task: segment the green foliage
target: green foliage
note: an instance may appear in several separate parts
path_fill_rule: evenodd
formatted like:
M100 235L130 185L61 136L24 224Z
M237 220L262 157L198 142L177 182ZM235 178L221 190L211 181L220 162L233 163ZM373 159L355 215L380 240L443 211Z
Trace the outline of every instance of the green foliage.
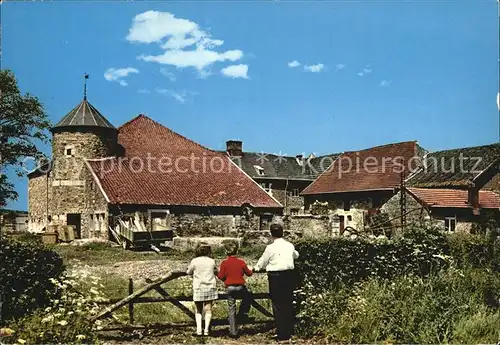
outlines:
M16 78L12 72L8 70L0 70L0 167L13 166L20 177L24 174L19 163L20 159L24 157L32 157L41 158L42 154L37 147L37 142L46 142L48 137L46 130L50 128L50 123L42 105L37 98L28 94L22 95L17 84ZM0 174L0 206L4 206L7 200L16 198L17 194L4 174Z
M414 276L402 276L391 281L377 278L367 280L350 287L342 286L337 289L321 293L316 292L313 286L306 284L301 294L307 296L302 303L298 331L302 336L322 335L334 341L353 343L393 342L404 343L441 343L445 342L492 343L498 341L498 326L500 311L488 309L484 303L486 296L485 291L491 291L497 299L500 294L500 278L486 271L469 270L461 271L451 268L425 278Z
M301 256L297 264L297 268L300 274L302 284L308 281L314 282L317 289L326 289L341 283L350 284L373 277L378 277L387 279L406 274L414 274L420 276L426 276L431 273L449 265L449 261L446 256L449 251L446 237L443 233L433 229L413 229L405 233L405 237L398 237L394 239L374 239L358 237L354 239L343 237L328 239L307 240L297 243L296 247Z
M454 335L453 339L455 343L466 344L496 344L500 342L500 312L491 310L484 306L481 306L474 314L468 315L462 318L455 324L454 331Z
M46 306L59 293L50 278L58 278L64 272L63 262L59 255L52 251L35 242L24 242L3 238L0 241L0 288L3 305L2 304L0 323L4 323L14 318L20 317L40 307Z
M97 313L102 307L95 302L103 298L101 290L103 286L99 277L91 276L88 267L74 267L71 273L66 274L59 279L50 279L60 292L59 297L50 301L49 305L43 309L39 309L33 313L11 324L10 328L15 331L11 338L19 343L34 344L88 344L97 342L97 330L101 327L102 321L91 322L89 318Z

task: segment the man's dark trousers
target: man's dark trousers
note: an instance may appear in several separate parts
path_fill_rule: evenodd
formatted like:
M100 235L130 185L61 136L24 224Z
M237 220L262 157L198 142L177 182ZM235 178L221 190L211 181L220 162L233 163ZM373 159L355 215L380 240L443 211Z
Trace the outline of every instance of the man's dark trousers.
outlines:
M295 286L295 272L292 270L282 271L268 272L269 288L277 332L277 337L280 339L289 339L293 332L295 317L293 303L293 293Z
M240 321L246 317L248 317L248 313L251 305L252 300L252 296L250 292L244 285L242 286L227 286L228 301L230 333L233 337L237 335L237 322ZM236 313L236 297L241 297L242 299L238 313Z

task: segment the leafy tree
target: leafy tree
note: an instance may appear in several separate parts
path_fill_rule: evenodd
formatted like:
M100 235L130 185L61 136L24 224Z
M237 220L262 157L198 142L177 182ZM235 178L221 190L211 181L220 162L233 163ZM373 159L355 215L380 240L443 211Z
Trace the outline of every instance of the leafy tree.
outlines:
M38 159L44 156L37 147L37 143L47 143L48 139L47 131L50 127L50 123L41 103L37 98L27 93L22 95L17 84L17 81L12 71L8 70L0 70L0 206L4 206L9 199L17 199L17 194L12 183L8 181L7 177L3 172L6 167L13 167L18 176L23 176L25 172L22 168L22 159L25 157L34 157Z

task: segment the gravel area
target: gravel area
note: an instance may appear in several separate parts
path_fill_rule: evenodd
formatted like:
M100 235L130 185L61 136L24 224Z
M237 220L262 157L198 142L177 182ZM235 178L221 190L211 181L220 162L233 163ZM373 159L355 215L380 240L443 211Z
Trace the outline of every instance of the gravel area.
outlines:
M90 270L94 273L100 276L111 275L117 276L125 278L131 277L135 280L155 279L167 274L169 271L178 270L186 271L188 263L182 260L150 260L140 261L136 260L134 261L127 261L103 265L90 266Z

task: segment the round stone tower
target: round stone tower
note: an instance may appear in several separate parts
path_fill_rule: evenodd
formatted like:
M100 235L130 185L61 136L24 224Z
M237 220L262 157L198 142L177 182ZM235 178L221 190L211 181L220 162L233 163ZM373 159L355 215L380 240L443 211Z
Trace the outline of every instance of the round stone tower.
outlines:
M108 206L104 198L100 193L90 172L85 163L85 159L96 159L115 156L117 151L117 129L85 98L65 116L51 129L53 135L52 142L52 168L48 179L49 197L47 197L49 208L49 224L59 226L73 226L76 238L107 237L107 214Z
M53 170L55 179L79 179L82 165L84 159L94 159L113 156L116 154L117 146L117 129L85 98L54 126L51 130L53 135L52 144L52 155L54 163L54 168Z

